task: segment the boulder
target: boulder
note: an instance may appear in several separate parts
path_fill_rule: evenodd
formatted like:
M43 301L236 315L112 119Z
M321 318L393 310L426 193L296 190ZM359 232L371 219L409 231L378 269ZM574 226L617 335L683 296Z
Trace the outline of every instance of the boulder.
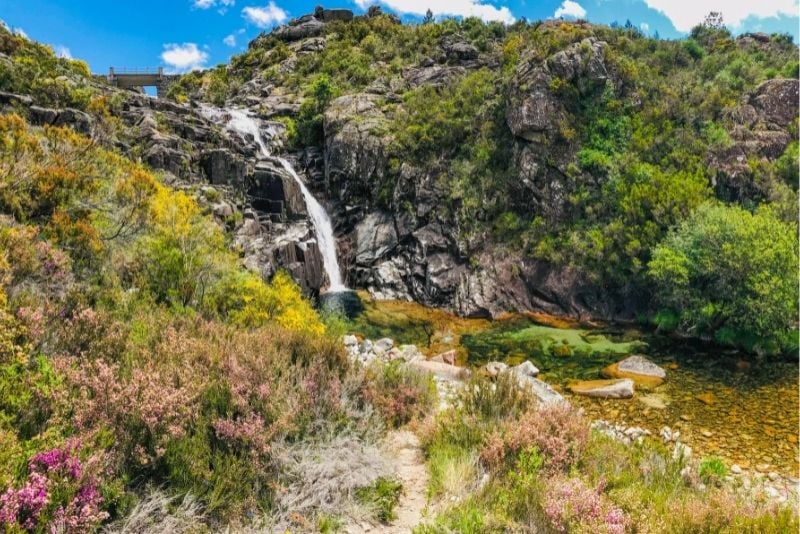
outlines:
M553 389L550 385L539 379L525 375L515 374L521 387L528 390L536 397L540 404L545 405L555 404L566 401L562 395Z
M441 87L447 84L452 80L461 76L466 72L463 66L450 66L433 65L429 66L412 67L402 70L402 76L407 85L411 88L415 88L421 85L429 85L435 87Z
M347 335L343 336L343 345L346 347L357 346L358 344L358 340L355 335Z
M490 362L485 365L484 368L485 373L490 377L495 377L504 372L508 370L508 365L502 362L493 361L495 362Z
M159 144L154 144L146 149L142 156L143 161L153 168L167 171L178 177L185 178L191 163L191 156L185 152Z
M622 379L625 378L632 379L638 387L651 388L656 387L662 384L666 378L666 371L642 355L633 355L619 362L606 367L601 371L602 375L608 378Z
M613 379L609 380L592 380L575 382L569 385L569 389L575 394L597 398L624 399L633 397L634 393L634 382L630 379Z
M284 41L294 41L311 37L315 37L321 34L325 24L312 15L306 15L272 31L272 35Z
M524 362L511 368L510 371L513 373L524 376L535 377L539 374L539 369L535 367L535 365L529 361Z
M424 360L424 356L420 350L414 345L399 345L400 356L404 361L408 362L412 362L418 360Z
M374 342L374 346L373 350L377 353L382 354L387 352L394 347L394 341L389 338L383 338Z
M435 376L442 379L452 381L458 381L466 379L471 375L468 369L445 363L429 360L412 360L409 365L419 370L432 373Z
M464 40L456 39L446 40L442 45L446 55L452 61L464 61L473 60L478 57L479 53L477 48Z
M439 354L430 360L433 361L444 363L451 365L455 365L457 358L457 350L450 350L443 353Z
M800 96L800 80L794 79L773 79L763 82L750 97L750 102L756 109L762 120L772 123L779 127L787 127L798 117L798 100Z
M348 9L334 8L336 9L326 9L321 7L317 7L314 14L316 18L326 23L334 21L351 21L354 16L352 11Z

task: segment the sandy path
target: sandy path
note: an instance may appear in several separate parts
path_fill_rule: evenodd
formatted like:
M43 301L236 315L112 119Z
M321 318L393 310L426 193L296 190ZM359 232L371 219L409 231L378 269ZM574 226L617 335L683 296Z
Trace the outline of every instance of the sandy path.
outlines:
M427 504L427 496L428 474L422 449L418 437L410 431L401 429L390 431L385 440L386 455L392 460L394 474L403 485L403 492L395 509L396 517L394 521L388 525L366 522L348 525L343 531L349 534L383 533L388 534L408 534L419 524L423 517L423 512Z

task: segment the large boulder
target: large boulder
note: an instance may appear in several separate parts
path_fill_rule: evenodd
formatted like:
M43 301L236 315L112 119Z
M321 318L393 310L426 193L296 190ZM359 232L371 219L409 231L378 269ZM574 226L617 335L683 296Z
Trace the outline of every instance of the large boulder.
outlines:
M561 403L566 401L562 395L545 382L537 378L520 374L514 374L520 386L533 394L541 405L548 405Z
M411 360L410 365L420 371L428 372L441 379L451 381L458 381L466 379L471 375L468 369L445 363L429 360Z
M314 15L306 15L297 19L293 20L286 25L280 27L272 31L272 35L284 41L294 41L320 35L322 33L325 23L319 20Z
M637 386L645 388L651 388L656 387L662 384L666 378L666 371L642 355L633 355L617 363L610 365L602 370L602 375L608 378L623 379L627 378L633 380Z
M795 78L790 79L771 79L762 83L749 98L750 104L756 109L760 119L766 122L771 123L779 127L786 127L796 121L798 116L798 105L800 81Z

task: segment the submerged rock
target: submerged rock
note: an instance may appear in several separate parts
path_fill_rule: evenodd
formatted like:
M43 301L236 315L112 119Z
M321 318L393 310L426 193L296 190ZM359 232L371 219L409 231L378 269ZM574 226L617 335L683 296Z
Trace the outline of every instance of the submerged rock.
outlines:
M570 390L575 394L598 398L605 398L620 399L633 397L634 393L634 381L630 379L612 379L610 380L592 380L575 382L569 386Z
M666 371L642 355L633 355L617 363L611 365L603 369L601 374L607 378L622 379L632 379L637 386L645 388L653 388L663 383L666 378Z

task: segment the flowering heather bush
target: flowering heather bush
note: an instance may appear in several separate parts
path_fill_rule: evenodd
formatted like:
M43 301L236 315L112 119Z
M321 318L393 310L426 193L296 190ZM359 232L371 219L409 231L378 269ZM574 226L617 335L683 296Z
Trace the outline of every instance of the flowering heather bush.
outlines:
M482 459L488 466L497 468L503 465L507 459L516 457L521 451L535 447L543 457L543 470L551 474L567 469L578 461L585 447L589 434L588 425L584 417L564 403L525 412L518 420L505 424L501 430L493 433L488 438L481 454Z
M0 497L0 525L9 530L20 529L30 531L41 530L48 525L53 532L63 532L76 533L90 531L108 517L107 513L101 510L103 499L100 494L94 476L86 472L85 466L78 457L79 441L71 440L61 447L36 454L30 461L28 467L28 477L19 488L10 487Z
M368 379L365 383L363 392L365 399L375 406L389 425L396 427L406 423L419 416L423 416L429 413L429 409L437 400L436 389L430 377L405 366L398 359L387 364L377 363L371 366L368 371Z
M550 480L545 491L543 506L545 515L556 531L563 532L593 534L624 534L628 528L630 521L628 517L622 510L610 503L602 492L602 486L595 489L587 487L579 478L555 478Z

